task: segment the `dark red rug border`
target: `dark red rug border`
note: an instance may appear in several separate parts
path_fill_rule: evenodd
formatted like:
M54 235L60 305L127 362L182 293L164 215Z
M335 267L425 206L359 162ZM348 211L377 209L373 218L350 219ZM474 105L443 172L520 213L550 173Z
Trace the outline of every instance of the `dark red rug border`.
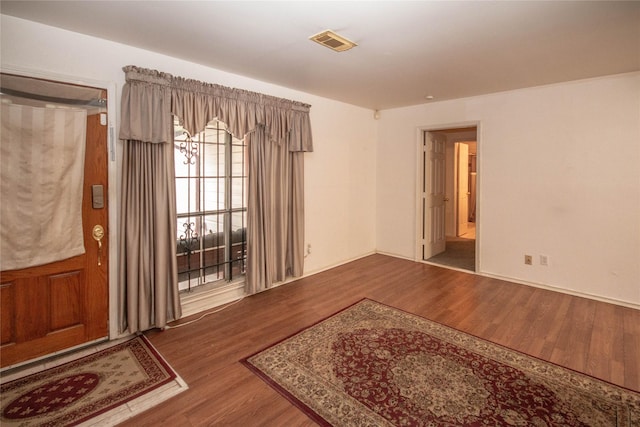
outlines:
M331 427L332 425L301 401L290 393L267 375L248 361L252 357L271 347L275 346L300 333L319 324L340 313L356 305L365 300L375 301L365 297L309 325L304 327L293 333L273 343L266 346L239 361L257 376L279 393L311 419L318 424L324 427Z
M164 359L150 342L144 335L137 335L125 341L115 344L111 346L50 368L6 382L3 386L17 382L27 382L34 379L38 380L54 372L62 371L81 363L85 360L99 358L104 352L113 351L118 351L117 349L128 345L133 341L138 341L155 360L168 374L167 378L145 389L110 404L84 417L76 419L65 425L70 426L74 426L89 420L103 414L154 390L176 379L178 374L175 371Z
M467 332L428 318L367 297L365 297L307 326L300 329L284 338L264 347L239 361L251 371L284 397L311 419L320 425L329 427L333 425L329 423L322 417L278 384L262 371L251 364L251 363L247 360L269 348L279 344L300 333L319 324L340 313L366 300L379 304L398 311L430 321L444 327L470 336L478 340L489 343L515 353L526 356L544 363L552 365L595 380L600 381L614 387L634 393L640 393L640 390L631 389L594 376L529 354L483 338L474 334Z
M275 382L270 377L247 361L247 357L239 361L272 388L305 414L305 415L318 424L324 427L330 427L333 425L326 421L326 420L297 398L291 394L285 389Z

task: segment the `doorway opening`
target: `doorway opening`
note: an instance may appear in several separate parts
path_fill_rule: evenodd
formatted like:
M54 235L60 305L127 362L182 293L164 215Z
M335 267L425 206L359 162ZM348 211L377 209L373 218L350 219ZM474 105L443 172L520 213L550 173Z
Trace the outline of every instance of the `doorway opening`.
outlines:
M477 250L476 237L477 211L477 180L478 176L477 147L477 126L430 130L423 132L421 179L422 183L421 202L422 209L421 216L420 238L422 247L422 261L469 271L476 271Z

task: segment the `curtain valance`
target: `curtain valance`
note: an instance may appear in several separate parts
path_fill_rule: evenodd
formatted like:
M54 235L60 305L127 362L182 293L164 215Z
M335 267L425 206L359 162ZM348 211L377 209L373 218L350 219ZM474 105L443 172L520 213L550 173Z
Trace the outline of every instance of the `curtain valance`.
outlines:
M123 88L122 97L122 121L119 138L158 143L171 141L171 113L179 117L184 128L192 135L203 130L210 121L216 118L228 125L231 133L240 139L262 125L271 140L279 144L287 144L289 151L313 151L309 113L311 105L262 94L184 78L153 70L149 70L133 66L127 66L123 68L126 75L126 83Z

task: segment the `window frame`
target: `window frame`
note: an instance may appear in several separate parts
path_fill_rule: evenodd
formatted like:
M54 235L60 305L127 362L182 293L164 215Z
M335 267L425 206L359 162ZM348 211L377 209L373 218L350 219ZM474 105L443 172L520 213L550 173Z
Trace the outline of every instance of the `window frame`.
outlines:
M248 170L246 141L233 137L222 122L214 120L207 124L206 128L193 137L181 126L178 119L174 117L174 149L176 174L177 252L179 288L181 292L189 292L210 285L224 284L244 277L246 270L246 230ZM208 190L207 181L215 181L215 199L212 207L211 200L206 199ZM187 211L179 206L185 199L179 188L185 187L178 182L185 179L187 183ZM207 218L215 217L215 233L208 229ZM214 162L207 162L208 149L215 147ZM179 161L186 165L187 174L178 174ZM240 188L240 207L233 197ZM240 151L240 162L234 161L234 157L238 152L237 147L242 147ZM215 253L214 263L208 262L209 256ZM234 223L240 213L240 228ZM215 170L210 174L209 171L213 165ZM185 263L186 256L186 269L180 267ZM221 189L224 194L220 199ZM208 136L214 134L213 140ZM196 188L192 189L192 183ZM224 171L220 172L222 166Z

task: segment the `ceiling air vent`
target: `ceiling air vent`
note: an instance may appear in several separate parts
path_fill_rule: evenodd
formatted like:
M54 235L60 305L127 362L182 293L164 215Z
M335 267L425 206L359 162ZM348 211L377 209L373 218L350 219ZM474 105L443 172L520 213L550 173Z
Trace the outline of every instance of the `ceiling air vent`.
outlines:
M357 44L341 36L330 30L327 30L310 37L310 39L335 51L340 52L348 50L357 45Z

